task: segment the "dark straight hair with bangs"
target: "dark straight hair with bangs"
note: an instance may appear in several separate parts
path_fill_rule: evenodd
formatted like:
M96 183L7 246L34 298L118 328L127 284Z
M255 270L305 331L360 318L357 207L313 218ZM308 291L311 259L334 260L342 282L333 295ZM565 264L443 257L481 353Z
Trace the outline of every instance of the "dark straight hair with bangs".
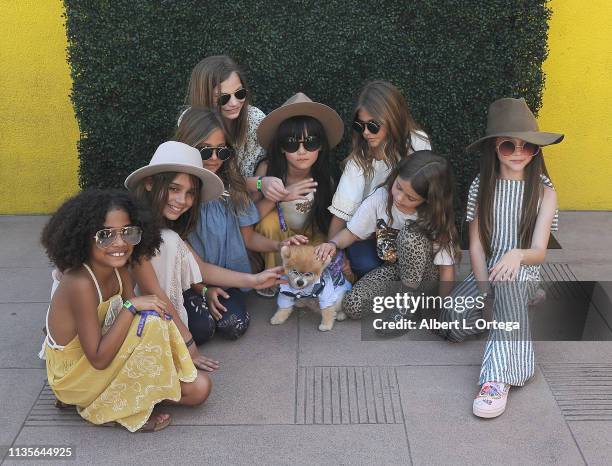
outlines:
M435 241L438 245L453 257L457 264L461 255L458 233L455 225L454 206L454 179L451 166L446 158L436 155L427 149L415 152L408 157L401 160L397 166L392 170L385 183L386 189L388 190L387 215L391 220L393 200L392 188L397 178L410 182L413 190L424 199L423 203L417 207L417 218L416 223L419 228L431 241Z
M315 118L308 116L296 116L283 121L280 125L270 145L267 155L267 175L278 177L286 183L288 164L286 156L281 147L281 142L290 137L300 139L305 135L318 137L322 143L317 159L311 168L311 177L318 183L314 198L313 206L307 223L307 227L316 227L320 233L327 234L332 214L327 209L331 203L333 192L331 173L329 142L322 124Z
M499 178L500 168L496 147L496 138L490 138L482 143L482 154L480 160L480 175L477 205L478 206L479 236L487 257L491 257L491 238L493 226L493 220L494 198L497 178ZM548 176L541 148L539 153L533 157L524 170L524 178L525 182L520 222L518 228L518 242L519 248L526 249L530 248L538 212L538 204L543 191L543 186L541 180L541 175Z

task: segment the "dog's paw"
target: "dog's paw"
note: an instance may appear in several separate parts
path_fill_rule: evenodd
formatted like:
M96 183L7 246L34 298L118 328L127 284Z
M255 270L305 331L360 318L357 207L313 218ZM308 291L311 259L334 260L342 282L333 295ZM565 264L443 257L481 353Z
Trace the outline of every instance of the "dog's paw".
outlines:
M346 319L347 317L345 313L343 311L339 311L336 316L336 320L338 321L342 321Z
M318 328L321 331L328 331L332 329L333 327L333 323L331 324L325 324L321 323Z
M286 310L288 309L279 309L272 317L269 322L273 325L278 325L284 323L292 312L292 309Z

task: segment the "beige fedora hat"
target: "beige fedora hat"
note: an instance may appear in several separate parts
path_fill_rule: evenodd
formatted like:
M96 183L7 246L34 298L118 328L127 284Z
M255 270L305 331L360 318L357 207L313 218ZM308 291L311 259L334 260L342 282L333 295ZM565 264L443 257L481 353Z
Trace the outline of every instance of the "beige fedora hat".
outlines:
M485 140L496 137L507 137L518 138L528 142L541 146L545 146L559 143L564 139L564 134L544 132L539 131L536 119L523 98L516 99L512 98L502 98L493 102L489 107L487 117L487 124L485 136L475 141L466 148L467 151L474 150Z
M292 117L299 116L309 116L318 120L322 125L326 133L330 148L334 147L341 141L344 131L344 125L342 120L335 110L326 105L312 101L308 96L303 93L299 92L290 98L280 107L269 113L261 122L257 130L257 134L259 143L263 148L268 148L278 128L282 122Z
M159 173L168 172L187 173L196 176L202 181L201 198L202 202L213 200L220 197L224 189L223 183L217 175L203 167L201 156L200 152L195 148L183 143L174 141L167 141L158 146L149 164L134 171L127 177L124 184L127 189L132 190L137 186L139 182L145 178Z

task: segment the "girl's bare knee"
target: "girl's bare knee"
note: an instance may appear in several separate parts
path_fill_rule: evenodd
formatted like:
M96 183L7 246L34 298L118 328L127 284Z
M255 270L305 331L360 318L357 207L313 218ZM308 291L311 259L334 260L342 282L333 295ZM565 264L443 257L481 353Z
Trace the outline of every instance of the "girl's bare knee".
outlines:
M212 389L212 381L207 373L199 372L197 381L199 381L198 390L198 400L199 398L198 404L204 403L207 399Z
M189 383L182 383L182 396L180 404L192 406L196 406L205 402L211 392L212 386L212 381L208 375L198 370L198 375L194 381Z

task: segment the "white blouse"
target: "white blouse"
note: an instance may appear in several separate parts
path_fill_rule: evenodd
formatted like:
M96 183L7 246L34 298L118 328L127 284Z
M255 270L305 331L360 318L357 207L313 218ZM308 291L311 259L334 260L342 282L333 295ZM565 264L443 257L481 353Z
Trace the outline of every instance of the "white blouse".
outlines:
M332 204L328 209L332 214L343 220L348 221L353 215L363 200L371 194L379 186L385 181L391 170L383 160L373 160L373 174L367 177L364 172L354 160L349 160L346 165L333 198ZM422 131L418 131L411 134L411 145L415 151L424 150L431 150L431 146L427 134ZM409 153L413 153L412 149Z

